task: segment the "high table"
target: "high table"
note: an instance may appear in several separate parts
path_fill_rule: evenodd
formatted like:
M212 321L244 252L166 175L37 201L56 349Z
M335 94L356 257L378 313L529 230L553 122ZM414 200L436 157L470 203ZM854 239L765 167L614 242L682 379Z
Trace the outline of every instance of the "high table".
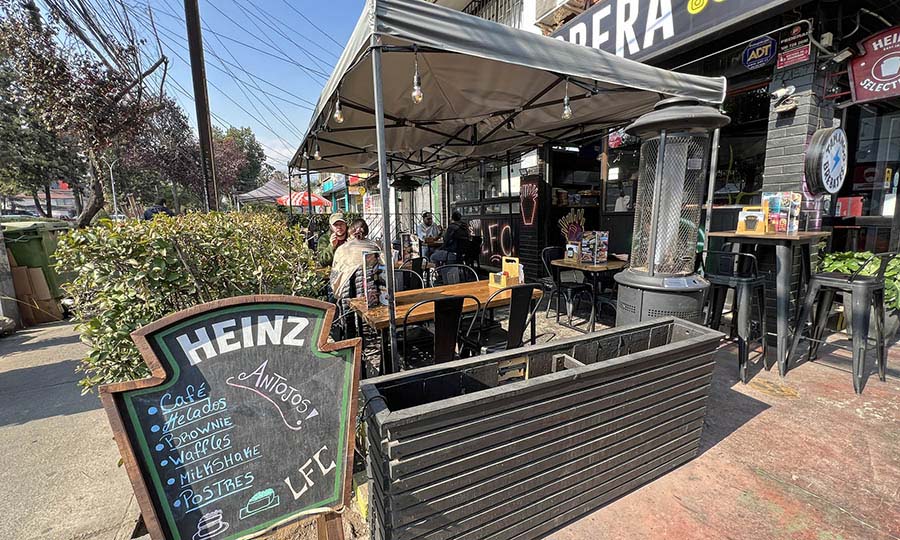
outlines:
M792 234L781 233L759 234L738 233L734 231L709 232L708 237L719 237L740 245L752 245L774 250L774 282L767 279L766 288L767 300L774 295L776 314L774 332L770 331L773 322L771 317L767 317L769 324L768 334L774 333L776 337L775 352L781 377L786 374L788 363L787 355L793 320L792 312L802 298L802 287L810 280L811 246L831 234L825 231L803 232ZM795 257L799 254L799 272L795 272ZM759 261L761 271L767 266L764 258ZM795 275L799 277L795 287L793 280Z
M619 260L609 260L604 263L594 264L584 263L577 259L563 259L552 260L550 264L557 267L580 271L586 274L591 281L595 302L599 298L600 290L600 275L607 272L621 270L627 266L627 263ZM594 323L594 317L593 315L595 307L592 307L592 319L589 324L593 327Z
M422 301L461 295L470 295L476 297L482 304L482 309L491 309L508 305L511 297L509 292L498 295L488 304L488 299L500 289L490 287L487 280L434 287L395 293L395 319L399 327L413 305ZM385 352L389 351L390 337L388 306L367 307L366 298L355 298L348 301L350 308L355 311L363 322L379 332L382 353L381 374L391 373L394 367L384 360L391 357ZM434 303L418 308L408 319L408 323L428 322L434 319ZM470 313L476 311L478 307L476 303L470 299L466 299L463 304L463 313ZM531 342L536 340L536 333L533 323L531 329ZM540 298L541 293L535 290L534 299Z

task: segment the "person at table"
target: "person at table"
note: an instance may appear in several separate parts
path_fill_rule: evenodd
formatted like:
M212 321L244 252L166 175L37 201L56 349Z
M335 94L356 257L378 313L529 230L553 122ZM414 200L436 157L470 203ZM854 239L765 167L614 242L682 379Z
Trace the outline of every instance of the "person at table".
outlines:
M468 223L462 220L461 212L455 210L451 217L451 222L445 231L441 248L434 252L431 256L430 260L436 264L455 263L463 260L463 247L464 241L470 239L470 231Z
M421 243L421 250L422 256L429 258L434 250L427 243L440 239L441 232L440 228L434 221L432 213L427 211L422 214L422 222L416 225L416 234Z
M379 245L368 239L369 227L364 219L356 219L350 225L347 230L348 239L334 251L330 279L330 283L334 298L339 301L345 299L354 297L355 284L353 282L355 273L362 268L363 258L363 252L380 251ZM357 290L355 294L361 294L362 290Z
M325 267L330 266L334 257L335 250L346 242L348 237L348 228L343 213L338 212L331 215L329 219L329 229L319 238L316 249L317 255L317 261L320 266Z

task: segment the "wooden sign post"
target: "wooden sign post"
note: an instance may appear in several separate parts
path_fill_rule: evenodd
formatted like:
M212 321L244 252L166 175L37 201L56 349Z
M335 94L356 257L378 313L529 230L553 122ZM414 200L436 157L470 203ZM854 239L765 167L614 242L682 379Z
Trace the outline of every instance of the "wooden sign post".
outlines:
M350 496L361 347L359 339L329 344L326 339L333 320L334 305L295 296L241 296L208 303L166 317L134 332L133 337L151 372L151 378L102 386L100 394L148 529L153 540L230 540L256 537L299 518L318 517L320 539L343 540L341 513Z

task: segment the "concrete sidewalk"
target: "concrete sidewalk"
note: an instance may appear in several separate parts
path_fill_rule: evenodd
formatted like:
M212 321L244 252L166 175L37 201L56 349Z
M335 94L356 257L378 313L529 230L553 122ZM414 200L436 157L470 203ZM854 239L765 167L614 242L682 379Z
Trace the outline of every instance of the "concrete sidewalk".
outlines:
M120 528L134 518L133 495L125 470L117 466L119 454L97 394L82 395L77 382L82 376L75 369L87 350L79 341L70 323L57 323L37 327L0 339L0 454L4 463L0 470L0 538L12 540L98 540L115 539Z

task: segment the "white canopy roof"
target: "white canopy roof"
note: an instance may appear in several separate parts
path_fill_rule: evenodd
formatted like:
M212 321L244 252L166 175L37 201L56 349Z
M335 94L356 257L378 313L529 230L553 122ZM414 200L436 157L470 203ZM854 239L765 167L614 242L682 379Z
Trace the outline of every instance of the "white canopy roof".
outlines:
M622 124L650 110L659 99L674 96L692 97L705 102L721 103L725 96L726 80L678 73L641 64L594 49L523 31L419 0L369 0L319 100L306 136L291 162L294 167L307 167L304 150L309 154L309 169L350 173L377 169L372 66L370 50L373 35L383 47L383 86L387 151L391 170L415 174L458 167L469 158L488 157L511 151L527 150L550 140L574 143L601 135L608 127ZM416 105L410 97L416 58L425 99ZM569 95L573 116L567 120L561 119L563 96ZM339 124L331 117L339 94L345 121ZM321 159L313 159L315 144L319 144Z

